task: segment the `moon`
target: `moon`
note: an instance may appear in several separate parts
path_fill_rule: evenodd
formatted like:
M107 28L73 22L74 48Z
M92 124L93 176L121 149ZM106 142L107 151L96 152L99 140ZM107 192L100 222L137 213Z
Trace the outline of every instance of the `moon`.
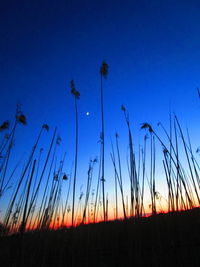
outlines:
M89 116L90 114L90 112L86 112L86 116Z

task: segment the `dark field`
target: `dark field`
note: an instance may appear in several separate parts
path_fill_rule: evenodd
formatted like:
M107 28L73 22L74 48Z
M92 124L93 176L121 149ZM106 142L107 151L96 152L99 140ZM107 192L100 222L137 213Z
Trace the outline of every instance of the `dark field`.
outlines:
M25 234L22 241L19 235L14 235L7 237L1 238L0 246L1 256L1 266L84 266L145 266L200 266L200 209L197 208L192 210L188 211L157 215L153 217L143 218L136 220L119 221L102 223L87 225L83 225L73 229L65 229L54 231L34 232ZM22 244L22 248L20 251L20 244Z

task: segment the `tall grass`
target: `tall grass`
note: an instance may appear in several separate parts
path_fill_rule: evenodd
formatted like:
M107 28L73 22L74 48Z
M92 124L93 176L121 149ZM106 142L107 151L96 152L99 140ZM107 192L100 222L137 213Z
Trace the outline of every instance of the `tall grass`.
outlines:
M73 190L73 194L72 211L72 228L74 225L74 217L75 199L76 181L77 166L78 156L78 116L77 101L80 97L80 93L76 90L75 85L73 80L72 79L70 86L71 84L71 94L73 95L74 99L75 108L76 124L76 135L75 140L76 138L75 145L75 158L74 163L75 161L74 173Z
M106 62L102 62L100 69L101 123L100 146L99 160L95 159L90 160L85 182L86 186L84 191L81 186L79 198L76 202L76 194L78 163L79 131L78 101L80 94L75 87L74 80L70 82L71 92L74 99L75 123L75 152L73 161L71 155L67 159L68 163L74 161L69 175L66 169L66 152L59 162L57 148L61 140L57 133L57 127L54 131L47 149L47 155L42 159L43 151L38 147L43 131L49 131L49 125L43 124L34 143L31 151L22 168L18 158L13 170L10 171L10 157L13 147L16 129L19 124L26 125L26 118L18 106L14 122L9 135L2 136L0 144L0 200L2 200L6 191L11 185L11 179L16 182L5 210L2 222L4 230L3 235L19 231L23 237L25 231L36 229L54 229L66 226L67 221L73 227L80 223L94 223L100 220L107 221L111 210L111 193L105 190L105 177L107 177L105 165L105 133L104 110L104 80L108 74L108 66ZM128 147L127 166L121 163L126 161L122 156L122 150L126 150L121 143L117 132L113 143L111 141L110 164L113 168L113 191L115 195L114 211L116 220L122 219L126 220L130 217L139 218L149 213L154 216L165 209L162 207L164 198L159 191L157 179L158 153L161 149L162 157L161 162L163 169L163 178L166 184L167 191L166 202L168 212L176 212L193 208L200 205L200 166L193 151L192 144L188 129L186 133L176 115L170 115L169 130L161 123L158 124L161 134L147 122L143 123L140 128L149 131L144 134L142 144L137 151L135 147L131 123L127 109L122 104L121 109L124 115L127 132L127 141ZM7 120L0 125L0 133L8 131L10 124ZM97 172L94 169L95 164L99 166ZM128 196L124 187L129 188ZM20 167L22 173L19 175ZM125 170L127 167L127 175Z
M101 134L102 152L102 159L101 164L102 162L101 175L102 187L103 205L103 210L104 222L106 219L106 215L105 198L105 185L104 187L105 181L105 176L104 172L105 168L105 142L104 125L104 99L103 82L103 78L107 78L108 72L108 65L104 60L100 68L100 74L101 84L100 88L101 100Z

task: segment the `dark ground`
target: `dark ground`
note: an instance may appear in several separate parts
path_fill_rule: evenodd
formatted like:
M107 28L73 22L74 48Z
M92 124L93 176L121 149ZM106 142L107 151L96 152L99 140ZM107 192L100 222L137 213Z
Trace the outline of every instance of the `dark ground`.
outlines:
M184 266L191 267L195 266L200 267L200 209L197 208L190 211L186 211L177 213L162 214L152 217L144 218L136 220L119 221L85 225L72 229L68 229L53 231L34 232L24 235L23 239L21 260L19 262L20 241L20 237L16 235L5 237L0 239L0 267L29 266L27 267L36 266L40 267L47 266L85 266L106 267L117 266L121 267L128 266L143 266L147 267L156 266Z

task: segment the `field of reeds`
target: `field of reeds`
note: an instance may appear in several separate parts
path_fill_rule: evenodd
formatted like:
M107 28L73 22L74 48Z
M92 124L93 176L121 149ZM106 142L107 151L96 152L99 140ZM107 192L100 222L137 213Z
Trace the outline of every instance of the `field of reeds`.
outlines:
M0 231L1 239L0 246L2 266L49 266L53 265L62 266L77 266L81 264L85 266L186 266L199 266L198 256L200 243L199 232L200 212L198 208L200 203L200 169L199 162L196 158L198 150L194 152L188 129L183 128L176 114L170 114L168 128L161 123L157 124L164 134L160 135L147 121L142 123L140 129L144 131L143 143L137 152L133 144L134 135L131 129L131 123L127 109L123 104L121 108L127 133L128 150L126 160L122 158L121 147L118 132L110 142L110 167L113 171L114 205L114 215L110 217L110 200L106 186L105 151L104 99L105 82L108 74L108 64L104 61L100 68L100 107L101 113L100 124L99 157L90 159L85 182L85 191L77 195L77 171L79 167L79 120L78 105L80 94L73 81L69 84L74 103L75 121L75 145L73 158L67 160L71 160L72 167L69 174L65 172L66 154L62 155L62 160L57 160L57 148L62 145L61 139L57 132L57 127L53 130L51 140L44 154L39 145L45 132L51 131L49 125L43 124L37 135L27 159L22 163L20 159L15 157L16 162L11 162L15 139L16 130L20 124L26 127L27 119L20 106L17 106L14 122L5 121L1 123L0 128L1 139L0 144L0 200L1 204ZM162 151L160 162L162 163L162 178L165 182L167 193L165 197L157 190L156 158L158 149ZM150 198L150 204L146 206L146 196ZM128 170L125 178L124 172L124 168ZM127 189L127 178L129 191Z

